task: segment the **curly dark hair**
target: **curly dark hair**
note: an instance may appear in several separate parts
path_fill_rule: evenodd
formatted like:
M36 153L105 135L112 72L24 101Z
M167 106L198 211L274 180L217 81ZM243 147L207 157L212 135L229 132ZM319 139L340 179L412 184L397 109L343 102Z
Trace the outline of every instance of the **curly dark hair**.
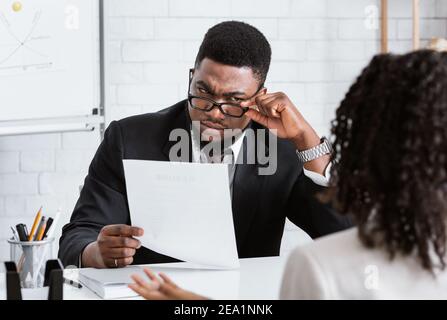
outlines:
M366 247L384 247L392 260L397 254L404 255L417 254L424 270L445 269L447 200L447 54L428 50L421 50L403 55L376 55L351 87L336 112L336 118L332 123L332 129L334 152L329 197L341 213L352 215L358 226L359 238Z
M256 28L246 23L238 21L224 21L210 28L205 35L198 52L195 63L197 68L203 59L207 58L223 64L239 67L249 67L262 85L264 83L269 69L271 58L271 48L269 43L263 34Z

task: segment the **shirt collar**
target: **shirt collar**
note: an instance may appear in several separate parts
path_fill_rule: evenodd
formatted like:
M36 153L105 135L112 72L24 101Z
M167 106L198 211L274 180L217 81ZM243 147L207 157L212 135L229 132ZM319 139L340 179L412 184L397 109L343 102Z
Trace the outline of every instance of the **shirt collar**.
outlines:
M200 137L196 137L197 131L199 130L193 130L191 125L191 134L192 156L192 161L195 162L200 162L200 155L201 151L200 146L201 145L197 143L200 141ZM243 140L245 135L245 131L242 132L242 133L236 140L229 148L232 150L234 156L234 160L235 162L238 158L239 154L242 147Z

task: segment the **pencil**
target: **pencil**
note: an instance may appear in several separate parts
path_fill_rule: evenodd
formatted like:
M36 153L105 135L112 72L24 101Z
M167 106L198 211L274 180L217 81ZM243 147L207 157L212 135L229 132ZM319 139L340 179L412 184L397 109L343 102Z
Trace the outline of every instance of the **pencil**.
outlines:
M31 231L29 235L29 241L33 241L34 233L35 233L41 218L41 214L42 208L41 206L35 218Z
M39 227L36 233L36 235L35 240L40 241L43 239L44 232L46 228L46 218L43 216L39 225Z

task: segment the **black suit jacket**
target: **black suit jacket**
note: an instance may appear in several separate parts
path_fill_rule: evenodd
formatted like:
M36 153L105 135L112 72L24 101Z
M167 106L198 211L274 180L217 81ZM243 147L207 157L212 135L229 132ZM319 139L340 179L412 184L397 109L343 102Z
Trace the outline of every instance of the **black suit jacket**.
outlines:
M159 112L135 116L112 122L106 131L105 136L92 161L79 198L73 212L70 223L64 226L60 243L59 256L65 265L77 265L79 256L87 244L96 240L102 227L111 224L131 224L127 199L122 159L136 159L169 161L169 149L177 142L169 140L169 134L173 129L182 128L190 132L190 123L186 100ZM278 139L277 150L277 169L274 175L258 175L259 164L236 164L233 187L232 209L238 253L240 258L278 255L286 217L314 238L350 227L351 223L349 219L338 215L329 207L318 202L313 195L322 189L303 174L302 165L297 159L294 146L286 140ZM134 257L134 264L169 262L177 260L142 247L138 249ZM253 123L251 127L255 129L263 127ZM247 148L243 147L241 152L246 152Z

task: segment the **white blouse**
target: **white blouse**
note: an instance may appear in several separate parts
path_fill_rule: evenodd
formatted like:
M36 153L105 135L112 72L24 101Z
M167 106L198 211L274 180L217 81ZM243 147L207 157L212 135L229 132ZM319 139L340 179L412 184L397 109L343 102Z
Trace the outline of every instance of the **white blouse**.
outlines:
M357 228L353 228L324 237L308 245L296 248L290 255L284 272L280 294L280 299L447 299L447 270L437 272L436 276L422 268L420 261L415 254L405 257L398 255L391 261L385 249L368 249L360 241L357 234Z

